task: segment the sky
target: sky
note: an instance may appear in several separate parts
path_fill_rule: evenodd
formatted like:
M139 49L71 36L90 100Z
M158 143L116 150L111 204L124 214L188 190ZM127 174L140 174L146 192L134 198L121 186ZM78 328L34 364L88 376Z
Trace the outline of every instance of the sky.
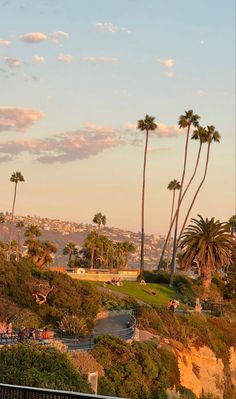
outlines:
M18 186L15 214L20 215L34 215L86 223L90 223L95 213L101 212L107 216L107 225L135 231L140 231L142 174L145 133L137 131L137 122L148 114L155 117L158 127L150 136L147 159L145 205L145 232L155 234L165 234L169 224L172 194L166 187L172 179L181 179L186 132L178 127L179 116L189 109L201 116L200 125L214 125L221 135L221 142L212 144L207 178L190 215L194 218L200 213L203 217L213 217L225 221L236 212L235 176L235 0L0 0L0 180L1 184L0 211L11 211L14 186L10 181L11 173L20 170L26 180ZM186 198L179 221L183 220L192 197L203 175L206 151L205 145L196 180ZM193 170L199 143L191 139L186 178L187 183Z

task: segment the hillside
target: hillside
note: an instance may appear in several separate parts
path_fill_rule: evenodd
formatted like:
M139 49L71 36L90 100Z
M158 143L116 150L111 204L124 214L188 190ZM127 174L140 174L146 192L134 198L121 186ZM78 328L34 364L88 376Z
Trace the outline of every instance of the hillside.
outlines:
M113 296L112 292L101 294L93 284L72 280L69 276L56 272L39 271L29 260L23 259L17 262L8 262L4 259L0 259L0 320L11 321L15 329L23 326L27 328L41 328L48 326L56 330L61 327L66 332L72 331L81 338L91 334L98 311L108 309L132 309L135 313L137 321L137 328L135 340L131 342L124 342L117 338L109 336L98 338L91 354L105 371L99 379L99 393L127 397L131 399L165 399L169 398L190 399L231 399L235 399L236 367L235 361L236 353L236 325L235 314L233 309L222 317L208 316L200 314L174 314L165 307L141 304L133 298ZM192 294L187 280L182 278L181 285L175 285L176 294L182 302L187 291ZM15 349L15 362L32 349L19 347ZM0 361L2 356L5 362L8 355L11 360L12 352L0 349ZM5 373L0 378L1 382L11 382L11 374ZM14 373L20 379L15 382L21 383L21 376L17 370L18 365L14 363ZM37 302L37 298L48 292L45 303ZM30 370L25 370L24 381L26 385ZM45 382L34 381L37 386L45 386ZM52 361L48 352L48 361ZM48 386L57 387L54 383ZM156 285L157 290L162 285ZM215 394L210 397L207 393Z
M27 216L15 216L15 224L19 221L23 221L26 227L31 224L38 225L42 233L42 239L51 241L56 244L58 249L55 258L55 265L65 265L67 261L67 257L63 256L62 251L65 246L68 242L72 242L80 247L88 234L95 228L93 224L85 224L67 221L63 221L55 219ZM112 240L118 242L127 240L133 243L136 247L136 251L129 256L129 267L132 268L139 267L139 259L140 233L120 229L113 227L101 227L100 232ZM164 240L164 236L145 235L145 269L152 269L158 262L163 244ZM0 225L0 240L6 243L9 239L10 225L10 217L6 215L6 223ZM13 228L13 239L20 242L22 246L24 242L24 229L20 230Z

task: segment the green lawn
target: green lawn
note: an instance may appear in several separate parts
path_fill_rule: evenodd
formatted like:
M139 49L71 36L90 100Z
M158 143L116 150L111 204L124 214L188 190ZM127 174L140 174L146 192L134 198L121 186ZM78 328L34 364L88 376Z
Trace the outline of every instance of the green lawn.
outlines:
M130 296L141 300L145 302L150 304L163 305L167 305L170 298L181 299L179 294L176 290L171 288L167 285L163 284L147 283L145 287L136 282L127 282L125 281L123 286L119 287L108 284L105 286L112 291L116 291ZM156 295L152 295L149 290L155 290ZM103 286L103 283L96 283L96 285Z

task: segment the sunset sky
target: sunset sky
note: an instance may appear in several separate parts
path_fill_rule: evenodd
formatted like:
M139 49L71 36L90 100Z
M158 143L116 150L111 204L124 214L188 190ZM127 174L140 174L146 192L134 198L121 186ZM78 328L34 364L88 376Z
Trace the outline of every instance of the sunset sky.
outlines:
M235 51L235 12L233 0L0 0L0 179L1 185L0 210L5 212L11 209L14 185L9 180L13 171L21 171L26 183L19 183L16 215L34 215L90 223L94 214L100 211L107 216L108 225L136 231L140 231L141 190L144 143L145 135L136 129L137 121L148 114L156 117L158 128L151 136L147 164L145 229L147 233L164 234L169 222L171 194L166 188L170 180L180 180L183 160L185 133L177 127L179 115L190 108L200 115L202 125L214 125L222 136L221 144L213 143L207 179L190 216L215 217L223 221L235 214ZM187 177L192 173L199 143L191 141ZM198 177L181 214L182 219L197 184L202 176L205 156L204 152Z

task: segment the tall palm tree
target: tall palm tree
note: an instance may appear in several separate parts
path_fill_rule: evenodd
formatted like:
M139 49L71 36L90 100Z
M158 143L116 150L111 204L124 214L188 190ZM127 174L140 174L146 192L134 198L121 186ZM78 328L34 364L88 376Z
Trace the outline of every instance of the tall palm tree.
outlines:
M100 229L101 225L105 226L106 224L106 217L104 214L103 216L101 212L100 212L96 214L95 214L93 219L93 223L97 224L99 229Z
M231 253L235 245L235 238L230 234L230 230L227 223L221 223L220 221L213 218L210 219L206 218L204 220L202 216L198 215L198 219L191 219L192 224L187 227L183 233L179 245L179 247L183 250L182 257L183 262L187 268L192 266L191 265L194 260L198 262L200 269L200 274L202 281L204 298L207 298L209 292L213 270L218 270L224 266L228 265L231 261Z
M207 142L208 138L208 135L206 129L200 126L195 130L194 129L191 139L195 140L199 140L199 147L194 170L192 175L180 199L180 203L179 206L181 206L183 200L195 176L197 171L200 159L202 149L202 145ZM168 241L169 241L172 229L173 226L176 219L177 213L177 209L174 215L170 224L169 230L166 236L161 255L158 267L158 270L160 270L163 262L164 256Z
M208 167L209 162L210 150L212 142L220 142L220 136L219 132L215 130L215 127L211 125L212 126L207 126L206 132L208 145L206 159L204 172L203 177L196 191L189 208L188 210L185 218L183 224L180 234L180 237L185 227L191 211L198 195L201 188L206 178Z
M170 240L171 232L173 224L172 223L174 210L175 202L175 194L176 190L180 190L180 182L179 182L175 179L171 181L170 182L167 187L168 190L173 191L172 200L171 212L170 221L170 227L169 242L167 245L168 249L167 260L167 268L168 266L170 254Z
M23 182L25 181L23 175L22 176L21 172L13 172L13 173L10 179L11 182L15 183L14 195L13 199L12 212L11 216L12 224L14 219L14 214L16 198L17 188L18 182Z
M98 239L98 235L96 231L91 231L93 232L89 233L85 240L84 245L85 248L90 250L90 268L92 269L94 268L94 264L95 250L97 245Z
M69 267L71 266L72 256L77 256L78 254L78 250L76 246L77 245L71 242L68 242L66 246L64 247L63 251L63 255L68 255L68 261L67 266Z
M186 136L185 147L184 159L182 175L181 180L177 206L174 235L173 242L173 250L171 262L171 269L170 286L174 285L173 284L173 278L175 270L176 257L177 245L178 223L179 219L180 204L184 182L186 171L188 151L188 147L189 141L190 130L192 126L195 127L195 128L199 126L199 121L200 117L196 114L193 113L193 110L189 110L179 117L179 121L178 124L180 128L187 128L187 132Z
M124 261L124 265L123 265L127 270L128 266L128 256L130 253L134 253L136 249L135 245L131 242L127 241L125 241L122 243L123 247Z
M140 268L140 274L141 278L143 276L144 268L144 216L145 194L145 182L146 166L147 150L148 146L149 134L150 131L154 131L158 127L156 123L155 122L155 117L150 116L146 115L144 120L139 120L138 122L137 129L141 130L146 132L146 137L144 153L143 172L142 196L141 215L141 247Z

